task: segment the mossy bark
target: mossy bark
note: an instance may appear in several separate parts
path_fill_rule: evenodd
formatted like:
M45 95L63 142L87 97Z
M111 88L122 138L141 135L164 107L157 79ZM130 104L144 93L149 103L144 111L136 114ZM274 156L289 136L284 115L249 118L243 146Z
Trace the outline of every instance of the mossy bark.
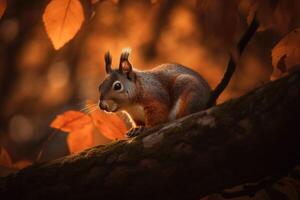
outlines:
M300 108L300 71L257 89L244 96L209 109L152 129L135 138L89 149L79 154L66 157L53 161L34 165L24 169L16 174L0 179L0 196L12 199L117 199L199 199L208 194L220 191L229 187L249 182L254 182L267 177L285 174L300 161L300 135L299 130Z

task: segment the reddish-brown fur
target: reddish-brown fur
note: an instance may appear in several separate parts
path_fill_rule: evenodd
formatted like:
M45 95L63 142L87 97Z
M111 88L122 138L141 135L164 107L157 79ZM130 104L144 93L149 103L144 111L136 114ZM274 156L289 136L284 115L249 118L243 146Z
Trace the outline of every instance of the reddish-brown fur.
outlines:
M159 124L164 123L168 121L169 107L161 102L160 102L156 100L152 100L152 101L145 102L144 106L145 118L145 126L147 127L151 127Z
M156 69L152 71L140 72L136 72L136 87L139 92L136 103L140 105L144 108L145 122L145 126L149 127L164 123L187 115L202 109L204 104L204 102L210 89L206 84L206 82L202 85L198 74L192 73L181 66L172 64L161 66L160 70ZM173 72L175 66L176 70ZM172 71L166 71L171 69Z

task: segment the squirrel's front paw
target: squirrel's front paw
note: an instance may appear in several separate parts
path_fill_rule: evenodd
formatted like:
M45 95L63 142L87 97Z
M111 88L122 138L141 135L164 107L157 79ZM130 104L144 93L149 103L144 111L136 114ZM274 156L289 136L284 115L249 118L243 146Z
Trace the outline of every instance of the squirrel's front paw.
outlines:
M135 127L130 129L127 133L127 135L126 133L127 137L130 137L128 138L134 137L138 135L143 132L144 128L143 126L138 126L140 127Z

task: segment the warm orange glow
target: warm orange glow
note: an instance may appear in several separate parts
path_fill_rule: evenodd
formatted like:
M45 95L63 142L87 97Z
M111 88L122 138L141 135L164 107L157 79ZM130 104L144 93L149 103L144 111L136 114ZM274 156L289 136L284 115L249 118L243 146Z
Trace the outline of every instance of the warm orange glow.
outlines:
M231 98L236 98L269 81L273 70L273 78L281 77L285 69L287 74L299 65L299 33L292 34L292 30L300 25L300 0L276 1L276 7L273 1L256 1L250 0L232 1L208 0L171 1L157 0L128 0L124 1L114 0L89 0L85 1L73 0L60 0L42 1L38 4L17 4L15 0L0 0L0 104L3 126L0 132L0 146L7 147L0 155L0 165L11 166L15 169L33 162L37 154L47 147L52 154L46 160L77 152L94 145L103 144L116 139L124 139L124 135L131 123L126 121L122 115L105 113L98 110L94 103L99 99L98 87L106 75L104 67L104 53L109 49L113 59L113 68L118 67L121 49L129 46L132 50L130 60L134 68L141 70L147 70L164 63L178 63L193 69L203 76L213 89L220 81L226 68L230 54L235 51L237 42L256 12L261 26L246 48L240 60L230 83L217 102L221 103ZM51 127L69 134L53 134L49 125L54 118ZM22 164L13 165L11 159ZM86 107L86 113L79 111ZM85 103L88 98L93 102Z

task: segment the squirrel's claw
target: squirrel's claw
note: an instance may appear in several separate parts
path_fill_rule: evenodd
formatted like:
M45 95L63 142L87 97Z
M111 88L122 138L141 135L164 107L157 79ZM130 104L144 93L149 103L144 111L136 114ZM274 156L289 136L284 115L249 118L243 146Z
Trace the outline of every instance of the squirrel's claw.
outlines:
M126 134L128 138L131 138L136 136L143 132L144 128L143 126L138 126L140 127L131 128Z

